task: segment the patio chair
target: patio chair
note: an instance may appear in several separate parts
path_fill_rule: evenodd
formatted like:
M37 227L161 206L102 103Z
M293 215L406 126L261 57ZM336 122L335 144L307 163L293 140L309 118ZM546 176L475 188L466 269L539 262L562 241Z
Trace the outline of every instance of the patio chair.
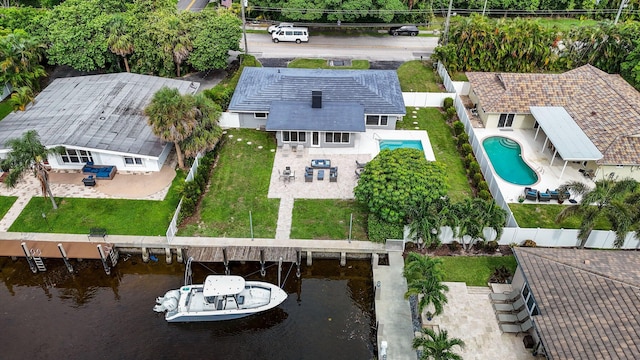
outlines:
M523 299L519 297L515 302L511 303L499 304L493 304L494 310L497 312L515 312L519 311L523 308L525 304Z
M546 193L549 194L551 199L556 200L559 198L559 193L558 189L554 190L550 190L548 189L547 188Z
M320 170L318 170L317 176L317 180L321 181L324 180L324 170L322 169Z
M498 302L511 302L515 301L520 292L518 289L516 289L510 292L500 293L491 293L489 294L491 301Z
M357 160L355 160L356 164L356 167L359 168L364 168L367 164L367 162L361 163Z
M551 198L550 194L546 193L538 192L538 200L541 202L548 202L552 199Z
M330 182L337 182L338 173L338 169L337 167L334 167L330 168L329 176Z
M358 179L359 179L361 175L364 171L365 170L361 168L357 168L356 170L355 168L355 174Z
M298 144L296 150L296 157L299 158L303 157L304 153L304 145L300 144Z
M525 192L525 199L534 201L538 200L538 191L534 189L531 189Z
M527 320L523 324L517 325L519 324L500 324L500 328L502 332L513 333L527 332L529 330L533 327L531 320Z
M527 309L524 309L517 314L507 314L501 313L497 315L498 321L500 323L515 323L519 325L529 319L529 314Z
M291 152L291 148L290 144L283 144L282 149L282 156L285 157L289 156L290 152Z

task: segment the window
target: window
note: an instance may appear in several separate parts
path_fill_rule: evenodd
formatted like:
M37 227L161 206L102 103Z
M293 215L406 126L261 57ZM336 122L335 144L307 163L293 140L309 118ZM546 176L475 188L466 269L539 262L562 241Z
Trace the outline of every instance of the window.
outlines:
M66 148L64 153L60 155L62 163L82 163L93 162L91 152L83 150L78 150Z
M265 113L254 113L254 118L266 118L267 116L267 114Z
M539 313L539 309L538 311L537 305L529 287L528 284L525 284L521 292L523 300L524 300L528 311L531 316L538 315Z
M388 123L388 116L386 115L367 115L366 118L366 125L379 126L386 126Z
M515 116L515 114L501 114L498 122L498 126L496 127L511 127Z
M142 166L143 164L143 162L141 158L125 156L124 159L125 165L137 165Z
M303 132L283 131L282 135L282 141L285 142L306 142L306 134L307 133Z
M349 143L350 141L350 133L332 132L329 132L325 133L325 142L328 143Z

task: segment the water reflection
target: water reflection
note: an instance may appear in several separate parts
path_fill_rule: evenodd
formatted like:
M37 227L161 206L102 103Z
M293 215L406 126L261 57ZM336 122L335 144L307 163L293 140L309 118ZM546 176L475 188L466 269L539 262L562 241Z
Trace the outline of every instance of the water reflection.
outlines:
M163 315L152 312L155 298L182 285L184 264L143 263L135 258L117 265L111 276L106 276L99 261L74 262L74 274L69 274L61 261L46 260L48 272L32 274L24 259L16 261L0 257L0 275L5 286L0 288L3 310L0 314L0 323L12 336L0 337L3 359L31 357L46 359L99 357L128 359L200 357L222 359L369 359L374 357L374 319L372 314L373 294L369 261L349 261L347 267L340 267L337 260L314 261L313 267L302 266L300 280L295 275L295 268L289 271L289 263L284 266L281 277L289 298L277 308L259 315L231 321L204 323L166 323ZM277 267L269 267L266 278L260 278L257 264L232 264L231 273L274 283L278 282ZM224 273L223 265L194 264L193 283L202 282L209 273Z

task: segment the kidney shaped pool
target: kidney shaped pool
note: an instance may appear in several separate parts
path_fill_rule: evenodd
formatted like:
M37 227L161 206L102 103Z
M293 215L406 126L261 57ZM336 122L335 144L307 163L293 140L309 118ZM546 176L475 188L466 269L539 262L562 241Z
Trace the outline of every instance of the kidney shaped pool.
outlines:
M526 164L522 158L520 145L516 141L500 136L486 138L483 142L483 146L496 173L505 181L518 185L532 185L538 181L538 174Z

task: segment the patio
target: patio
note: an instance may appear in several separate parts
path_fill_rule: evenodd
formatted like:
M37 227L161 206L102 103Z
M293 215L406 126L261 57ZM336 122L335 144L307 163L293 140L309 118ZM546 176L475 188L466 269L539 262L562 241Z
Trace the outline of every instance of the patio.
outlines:
M583 168L581 164L572 162L568 162L563 174L564 161L558 156L554 159L553 166L550 165L553 154L549 148L542 152L545 136L541 130L537 139L534 139L535 135L535 129L523 129L497 128L491 129L474 127L474 131L480 141L492 136L500 136L512 139L519 143L522 149L522 159L537 173L539 178L537 182L531 185L516 185L503 180L492 170L498 185L507 202L517 203L519 195L524 195L524 188L529 187L544 192L548 189L553 190L565 183L571 181L579 181L592 186L594 185L594 181L584 175L579 171ZM544 204L558 204L554 201L542 202ZM534 201L526 199L524 203L533 203Z

